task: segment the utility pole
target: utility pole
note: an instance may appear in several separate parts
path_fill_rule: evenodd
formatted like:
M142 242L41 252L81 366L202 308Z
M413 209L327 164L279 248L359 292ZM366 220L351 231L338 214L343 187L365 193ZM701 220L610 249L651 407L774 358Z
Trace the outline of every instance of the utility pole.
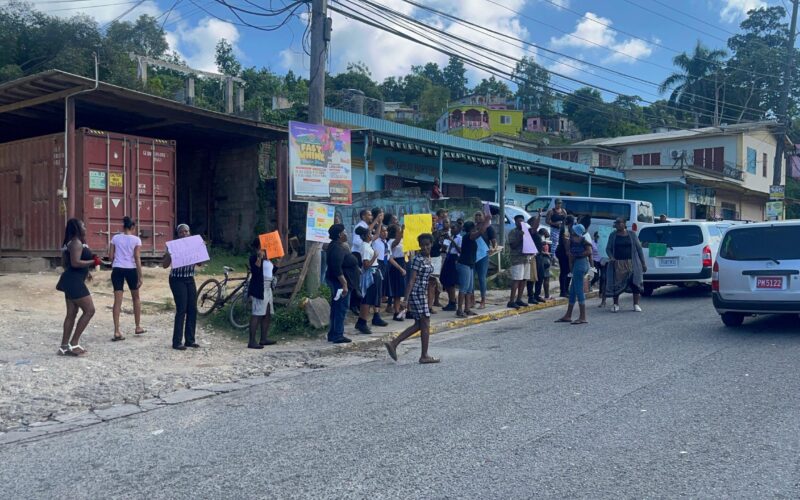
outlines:
M327 46L330 39L331 22L327 15L327 0L312 0L310 47L311 52L310 61L309 95L308 106L308 123L322 125L324 121L325 89ZM304 284L308 292L314 293L320 288L321 270L321 243L306 241L306 251L308 270Z
M776 135L776 148L774 160L773 179L772 185L778 186L782 184L782 168L784 161L784 137L790 125L788 116L787 115L789 94L791 89L792 74L794 69L794 58L799 0L792 0L792 14L786 53L786 65L784 70L783 85L781 92L781 99L779 103L778 116L779 123L778 132Z

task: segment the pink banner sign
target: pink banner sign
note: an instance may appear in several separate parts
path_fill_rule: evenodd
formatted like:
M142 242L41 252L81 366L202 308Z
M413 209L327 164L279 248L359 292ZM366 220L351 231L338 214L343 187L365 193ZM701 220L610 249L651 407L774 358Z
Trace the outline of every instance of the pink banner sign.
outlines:
M171 265L173 269L176 268L209 261L210 259L205 243L200 235L196 235L165 242L171 258Z

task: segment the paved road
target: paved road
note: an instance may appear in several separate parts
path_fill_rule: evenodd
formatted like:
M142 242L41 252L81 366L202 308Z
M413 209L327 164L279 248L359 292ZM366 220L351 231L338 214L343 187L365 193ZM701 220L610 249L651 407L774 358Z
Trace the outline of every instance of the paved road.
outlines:
M800 498L800 330L797 318L750 319L741 330L725 329L714 313L707 295L672 289L644 301L644 314L591 310L590 326L554 325L559 311L550 310L435 337L433 352L445 360L438 366L417 365L418 343L414 340L398 365L381 356L360 364L310 373L243 391L167 408L37 442L0 447L0 495L4 498L399 498L516 498L549 497L625 498L681 497Z

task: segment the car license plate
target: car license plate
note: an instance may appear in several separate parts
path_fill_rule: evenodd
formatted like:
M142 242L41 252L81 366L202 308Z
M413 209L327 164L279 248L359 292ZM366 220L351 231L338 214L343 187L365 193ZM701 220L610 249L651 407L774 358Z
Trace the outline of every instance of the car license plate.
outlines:
M756 289L783 289L783 277L756 277Z
M659 263L660 263L660 267L677 267L678 263L678 258L676 257L671 257L669 258L660 258Z

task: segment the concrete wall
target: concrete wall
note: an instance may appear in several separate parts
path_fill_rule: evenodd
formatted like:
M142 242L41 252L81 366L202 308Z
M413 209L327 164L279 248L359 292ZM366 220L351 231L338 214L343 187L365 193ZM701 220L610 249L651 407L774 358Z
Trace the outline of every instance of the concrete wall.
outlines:
M741 136L741 147L740 154L741 162L740 166L744 171L744 184L746 188L768 194L770 185L772 185L774 171L773 167L775 148L776 145L774 136L766 132L756 132ZM747 172L747 148L753 148L756 152L756 174L751 174ZM763 153L767 153L767 175L763 176ZM785 170L782 174L784 185L785 183Z
M730 163L742 166L741 148L739 146L738 136L702 136L696 138L641 144L636 144L625 146L624 163L627 167L633 166L633 155L652 153L660 153L662 165L673 165L674 161L670 156L671 150L687 150L687 162L690 166L693 162L693 150L698 149L724 147L724 161Z

